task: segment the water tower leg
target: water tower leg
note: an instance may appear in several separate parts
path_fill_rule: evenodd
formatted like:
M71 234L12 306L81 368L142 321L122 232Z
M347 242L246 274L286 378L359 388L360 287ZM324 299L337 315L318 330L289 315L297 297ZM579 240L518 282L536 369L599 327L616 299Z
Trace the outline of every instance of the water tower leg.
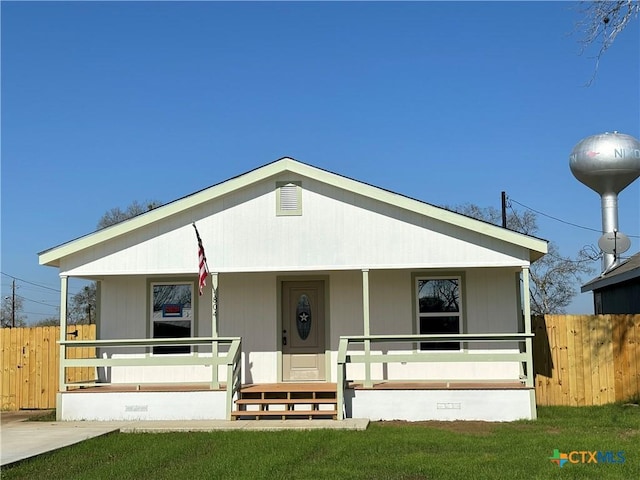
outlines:
M606 193L601 195L602 225L602 233L604 234L618 231L618 197L616 193ZM614 265L619 255L608 253L604 253L602 266L603 272L607 270Z

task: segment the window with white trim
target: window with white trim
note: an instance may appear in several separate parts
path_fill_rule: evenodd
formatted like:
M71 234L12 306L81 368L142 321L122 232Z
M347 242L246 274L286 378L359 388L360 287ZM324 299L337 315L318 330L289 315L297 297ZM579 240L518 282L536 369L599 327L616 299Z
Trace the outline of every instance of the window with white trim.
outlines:
M462 333L461 283L461 276L439 276L437 277L417 277L415 281L416 294L417 330L420 334L455 334ZM420 342L420 350L457 350L461 349L460 342Z
M193 302L194 282L153 282L151 286L151 332L152 338L176 338L191 337L193 330ZM156 346L153 350L153 354L190 353L191 346Z

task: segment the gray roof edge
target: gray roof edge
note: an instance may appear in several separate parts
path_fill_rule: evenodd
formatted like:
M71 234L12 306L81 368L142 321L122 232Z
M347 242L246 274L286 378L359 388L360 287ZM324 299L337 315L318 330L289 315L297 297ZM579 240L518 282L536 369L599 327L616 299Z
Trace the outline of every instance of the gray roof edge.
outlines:
M589 281L581 286L581 293L599 289L609 286L628 281L640 277L640 252L639 252L618 265L613 269Z

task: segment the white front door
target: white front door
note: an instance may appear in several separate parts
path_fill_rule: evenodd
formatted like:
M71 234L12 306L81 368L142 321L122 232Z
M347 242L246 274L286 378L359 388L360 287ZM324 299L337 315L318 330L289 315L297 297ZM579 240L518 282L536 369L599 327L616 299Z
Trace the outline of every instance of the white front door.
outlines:
M285 281L282 285L282 352L283 364L282 381L322 381L326 380L325 371L325 337L324 280L311 280L309 281Z

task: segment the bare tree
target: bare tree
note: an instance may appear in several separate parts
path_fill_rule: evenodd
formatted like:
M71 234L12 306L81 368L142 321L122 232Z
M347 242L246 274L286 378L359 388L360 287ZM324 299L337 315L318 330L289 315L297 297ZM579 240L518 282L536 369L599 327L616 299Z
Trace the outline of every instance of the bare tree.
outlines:
M23 312L23 298L18 295L13 295L11 296L5 296L2 300L0 311L0 325L2 328L7 327L20 327L25 326L26 322Z
M50 316L36 322L32 325L39 327L52 326L57 326L60 324L59 317L55 316Z
M97 230L99 230L131 218L156 208L162 204L156 200L148 200L142 203L134 200L124 211L119 207L112 208L102 216L97 225Z
M466 203L466 204L455 206L444 206L446 208L473 218L497 225L501 225L502 221L502 213L497 209L493 207L480 207L474 204ZM538 229L537 222L537 218L536 214L530 211L526 211L521 213L516 214L512 212L506 216L506 228L515 231L529 235L535 235Z
M96 317L96 300L97 286L96 282L92 282L72 297L69 311L68 322L72 324L88 324L95 323ZM130 205L123 210L118 207L113 208L108 211L102 216L97 225L97 230L105 228L149 211L160 206L161 202L154 200L148 200L141 203L137 201L133 201Z
M68 317L68 324L90 324L95 323L96 317L96 300L97 284L94 281L86 286L72 297Z
M580 2L580 12L581 20L577 22L576 29L581 36L580 42L581 46L581 54L595 46L597 50L594 73L588 85L592 83L596 76L600 61L604 54L612 45L618 36L632 21L638 17L640 10L640 3L636 0L597 0Z
M581 276L593 272L591 264L594 259L586 255L582 250L575 259L561 255L558 248L553 242L549 242L548 253L530 266L530 293L532 314L556 314L565 313L567 307L578 292L574 285L581 283ZM530 211L520 212L511 209L507 215L507 228L528 235L535 235L538 230L536 214ZM484 208L469 204L455 207L445 207L474 218L498 225L501 224L502 214L496 209L492 207Z

